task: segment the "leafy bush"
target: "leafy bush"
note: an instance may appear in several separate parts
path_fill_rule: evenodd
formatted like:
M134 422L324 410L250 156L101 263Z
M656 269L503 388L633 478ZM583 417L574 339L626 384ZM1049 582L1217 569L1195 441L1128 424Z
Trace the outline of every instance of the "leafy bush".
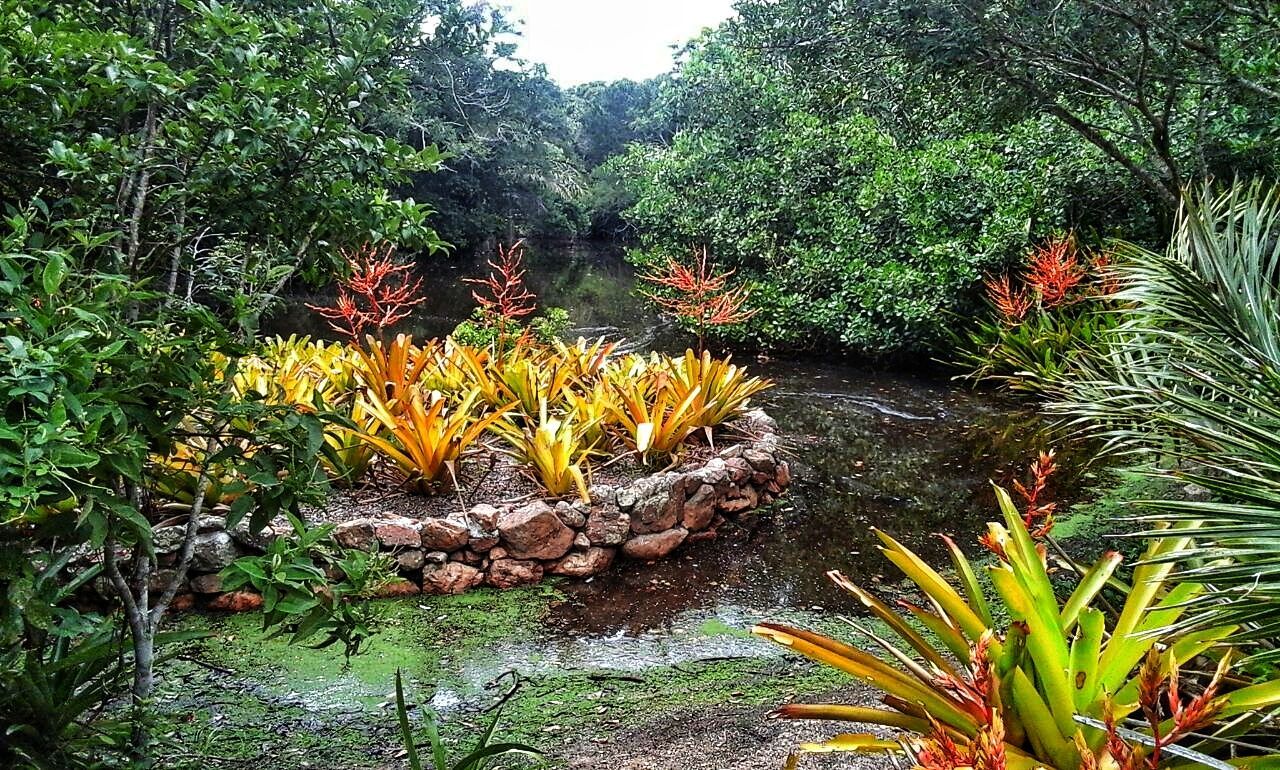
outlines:
M975 381L994 380L1014 390L1043 393L1079 363L1117 321L1118 315L1104 298L1113 280L1110 271L1111 256L1103 254L1090 258L1077 247L1074 236L1053 238L1027 253L1020 276L1005 275L986 278L988 314L965 332L952 334L961 355L957 364L969 370L965 376Z
M829 576L905 642L911 653L867 630L861 631L882 656L809 632L768 622L754 628L755 633L820 662L838 668L883 693L884 708L844 705L787 705L777 710L780 717L880 724L907 732L905 744L923 767L1029 768L1044 766L1065 770L1102 767L1145 758L1148 746L1155 746L1151 769L1165 757L1197 758L1185 750L1222 754L1257 721L1259 712L1280 704L1280 680L1220 690L1230 654L1216 649L1238 631L1235 625L1212 626L1196 633L1170 634L1168 630L1207 589L1193 582L1171 583L1175 556L1195 537L1196 525L1176 526L1167 537L1152 541L1126 587L1114 577L1121 557L1110 552L1080 576L1078 585L1064 601L1057 597L1043 546L1031 538L1023 517L1003 490L997 490L1004 524L991 523L983 541L998 559L986 572L996 592L990 604L967 557L948 540L956 577L953 584L890 536L878 532L884 553L929 601L927 607L900 600L905 616L835 571ZM1200 696L1185 702L1177 687L1178 666L1207 654L1222 659L1217 673ZM899 742L853 733L800 749L815 752L900 750ZM1109 618L1097 598L1110 585L1126 592L1118 613ZM1149 722L1146 733L1119 727L1137 710Z
M633 260L646 267L699 246L707 246L722 266L734 270L754 288L750 307L758 312L744 324L738 336L795 348L839 347L871 356L926 350L943 340L948 317L974 306L974 291L983 273L1004 267L1024 247L1037 202L1032 186L1002 156L996 136L975 134L912 148L899 146L872 118L850 117L833 123L800 111L764 117L766 125L753 134L725 126L691 128L677 134L669 147L634 147L618 161L636 202L624 215L639 230L647 249L633 253ZM769 110L773 103L763 97L760 109Z
M332 526L307 527L295 516L289 515L294 537L276 537L267 547L264 554L239 558L222 572L223 590L232 591L248 586L263 597L263 629L273 636L288 634L292 643L303 643L321 635L315 647L325 647L342 642L346 656L357 654L361 646L374 632L376 607L366 602L351 600L372 598L395 574L392 561L384 554L341 548L331 541ZM339 574L340 579L332 580L330 574Z

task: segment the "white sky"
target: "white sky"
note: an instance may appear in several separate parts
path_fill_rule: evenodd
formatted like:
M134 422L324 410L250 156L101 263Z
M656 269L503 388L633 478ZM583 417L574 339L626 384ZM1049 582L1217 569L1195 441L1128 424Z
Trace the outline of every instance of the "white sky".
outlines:
M524 20L519 50L521 58L545 64L551 77L564 87L597 80L645 79L667 71L671 68L672 44L682 44L706 27L715 26L732 14L732 0L494 0L495 5L510 7L512 20Z

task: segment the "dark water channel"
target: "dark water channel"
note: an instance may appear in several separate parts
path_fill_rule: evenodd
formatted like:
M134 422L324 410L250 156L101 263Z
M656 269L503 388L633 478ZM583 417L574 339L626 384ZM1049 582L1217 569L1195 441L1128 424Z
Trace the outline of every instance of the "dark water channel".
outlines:
M971 543L995 509L989 480L1007 483L1045 443L1045 430L1035 415L1016 403L948 383L844 365L776 360L748 361L751 369L777 382L762 403L778 421L792 456L794 483L788 496L752 526L683 550L676 558L650 565L626 563L589 582L563 585L570 601L557 604L548 619L548 639L525 642L502 657L519 658L534 644L548 666L568 655L627 670L682 659L680 639L709 624L741 628L762 617L852 608L823 575L834 568L864 580L876 580L889 565L876 554L873 526L888 531L928 555L944 558L936 532L953 533L961 543ZM635 275L616 248L591 245L531 252L528 281L543 304L568 308L576 334L624 339L624 348L678 350L687 342L634 294ZM431 302L405 326L419 336L444 335L471 312L470 286L460 280L485 274L483 259L433 259L422 271ZM323 332L323 327L298 301L273 320L279 331ZM759 653L759 642L733 634L719 636L720 654ZM1068 496L1080 473L1067 458L1058 484ZM704 638L698 654L707 654Z

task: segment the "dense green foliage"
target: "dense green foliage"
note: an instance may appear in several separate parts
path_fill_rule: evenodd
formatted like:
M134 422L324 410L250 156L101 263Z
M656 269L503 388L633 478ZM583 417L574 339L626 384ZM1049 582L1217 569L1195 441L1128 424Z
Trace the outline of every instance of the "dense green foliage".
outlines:
M1147 244L1162 242L1181 184L1203 175L1277 171L1275 101L1280 94L1280 63L1274 43L1280 19L1271 4L1192 1L1145 3L1130 13L1093 0L991 5L971 0L888 0L837 2L744 0L736 5L739 16L688 45L656 108L677 130L669 144L636 145L606 166L622 179L626 218L637 227L647 248L641 261L708 245L717 260L754 284L759 313L748 334L766 343L835 347L876 355L928 349L941 340L952 313L972 311L981 274L1012 263L1028 245L1055 228L1074 227L1089 236L1118 233Z
M33 590L50 567L32 567L33 555L78 546L77 568L51 557L35 559L81 579L86 555L124 608L104 633L126 641L125 678L133 678L132 750L147 753L145 709L151 693L160 627L189 565L198 516L229 498L228 522L250 515L257 524L317 496L325 484L316 456L323 440L318 416L230 397L226 378L279 289L296 276L330 273L337 243L384 238L434 251L440 244L422 206L388 192L411 172L437 166L435 148L414 151L377 127L408 101L405 79L392 60L415 24L416 4L397 0L359 4L264 2L242 5L158 1L142 3L0 3L0 201L6 208L0 263L0 501L5 584L0 663L6 685L43 668L68 680L88 699L6 702L0 718L6 734L38 732L60 721L63 735L100 710L117 670L99 665L97 624L77 621L58 595ZM152 546L153 522L175 515L151 493L171 475L163 460L180 442L191 451L184 546L173 568L160 572ZM86 761L122 743L86 745ZM68 767L70 757L26 759ZM241 480L229 488L219 482L224 473Z
M416 174L411 185L415 196L430 201L439 213L436 221L444 238L460 249L472 249L495 237L509 242L528 235L571 236L584 226L575 199L583 187L583 174L573 150L573 132L567 99L561 89L547 78L542 68L519 59L512 39L516 29L500 9L483 4L466 4L457 0L428 0L424 4L431 32L406 51L413 104L402 126L407 140L417 146L440 145L447 153L443 173Z
M1055 410L1069 416L1116 448L1145 456L1164 468L1161 475L1206 489L1215 499L1170 499L1144 504L1156 527L1173 520L1196 526L1196 539L1174 555L1195 565L1177 573L1180 580L1209 582L1216 590L1193 617L1193 623L1240 623L1244 637L1264 646L1266 657L1274 659L1280 580L1275 559L1280 492L1277 488L1277 427L1280 423L1280 316L1276 315L1280 274L1280 187L1238 184L1220 193L1207 188L1186 202L1172 242L1164 255L1129 245L1117 270L1121 285L1113 298L1127 307L1117 327L1104 333L1082 367L1057 382Z

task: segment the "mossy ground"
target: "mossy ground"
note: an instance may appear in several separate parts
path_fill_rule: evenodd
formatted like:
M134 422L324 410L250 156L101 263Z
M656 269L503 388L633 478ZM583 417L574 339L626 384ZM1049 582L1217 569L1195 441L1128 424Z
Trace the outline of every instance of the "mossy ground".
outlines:
M849 684L839 672L785 658L765 642L748 642L760 657L699 657L622 670L586 658L567 666L556 660L538 661L536 652L546 635L541 618L563 597L552 587L542 586L503 592L481 591L453 597L423 597L382 603L380 631L360 654L346 660L339 648L313 649L263 637L256 614L217 617L194 615L181 619L182 627L209 631L211 637L187 646L164 666L157 702L164 730L174 745L164 756L166 768L222 766L275 770L300 767L387 768L402 766L392 694L396 669L403 671L410 701L428 701L441 715L441 733L455 748L470 744L492 716L485 711L513 681L504 672L519 669L522 681L518 694L505 705L499 734L503 740L524 741L548 751L555 765L564 759L557 751L576 741L599 739L673 711L730 705L763 707ZM689 630L694 648L703 643L712 651L728 637L744 637L748 631L711 618Z
M1117 550L1124 554L1127 562L1135 559L1143 545L1142 540L1123 536L1141 530L1142 524L1134 519L1142 512L1133 504L1138 501L1165 498L1177 493L1176 484L1168 479L1155 477L1138 469L1125 469L1105 472L1099 479L1092 498L1074 505L1059 515L1053 530L1053 537L1079 562L1090 563L1107 550Z
M317 650L263 637L259 615L186 616L180 625L210 632L210 638L187 646L164 666L157 704L173 748L163 756L165 768L247 767L262 770L309 767L398 768L403 766L392 696L395 671L404 671L410 701L430 703L441 715L441 733L454 748L469 745L492 717L487 710L513 681L504 672L520 671L520 692L506 704L499 733L502 739L530 743L548 752L553 767L564 763L571 747L584 741L604 741L676 713L713 713L718 708L760 708L835 692L850 685L844 674L781 654L765 642L748 642L746 629L710 615L682 629L684 650L676 659L624 665L579 644L568 654L552 649L564 633L548 629L546 619L565 598L553 585L502 592L485 590L452 597L425 597L383 602L379 632L361 653L347 661L339 648ZM1169 494L1170 484L1128 471L1099 477L1093 498L1062 511L1054 535L1077 560L1089 562L1105 549L1136 550L1141 542L1114 537L1135 527L1130 501ZM788 619L847 639L849 629L833 617L804 613Z

